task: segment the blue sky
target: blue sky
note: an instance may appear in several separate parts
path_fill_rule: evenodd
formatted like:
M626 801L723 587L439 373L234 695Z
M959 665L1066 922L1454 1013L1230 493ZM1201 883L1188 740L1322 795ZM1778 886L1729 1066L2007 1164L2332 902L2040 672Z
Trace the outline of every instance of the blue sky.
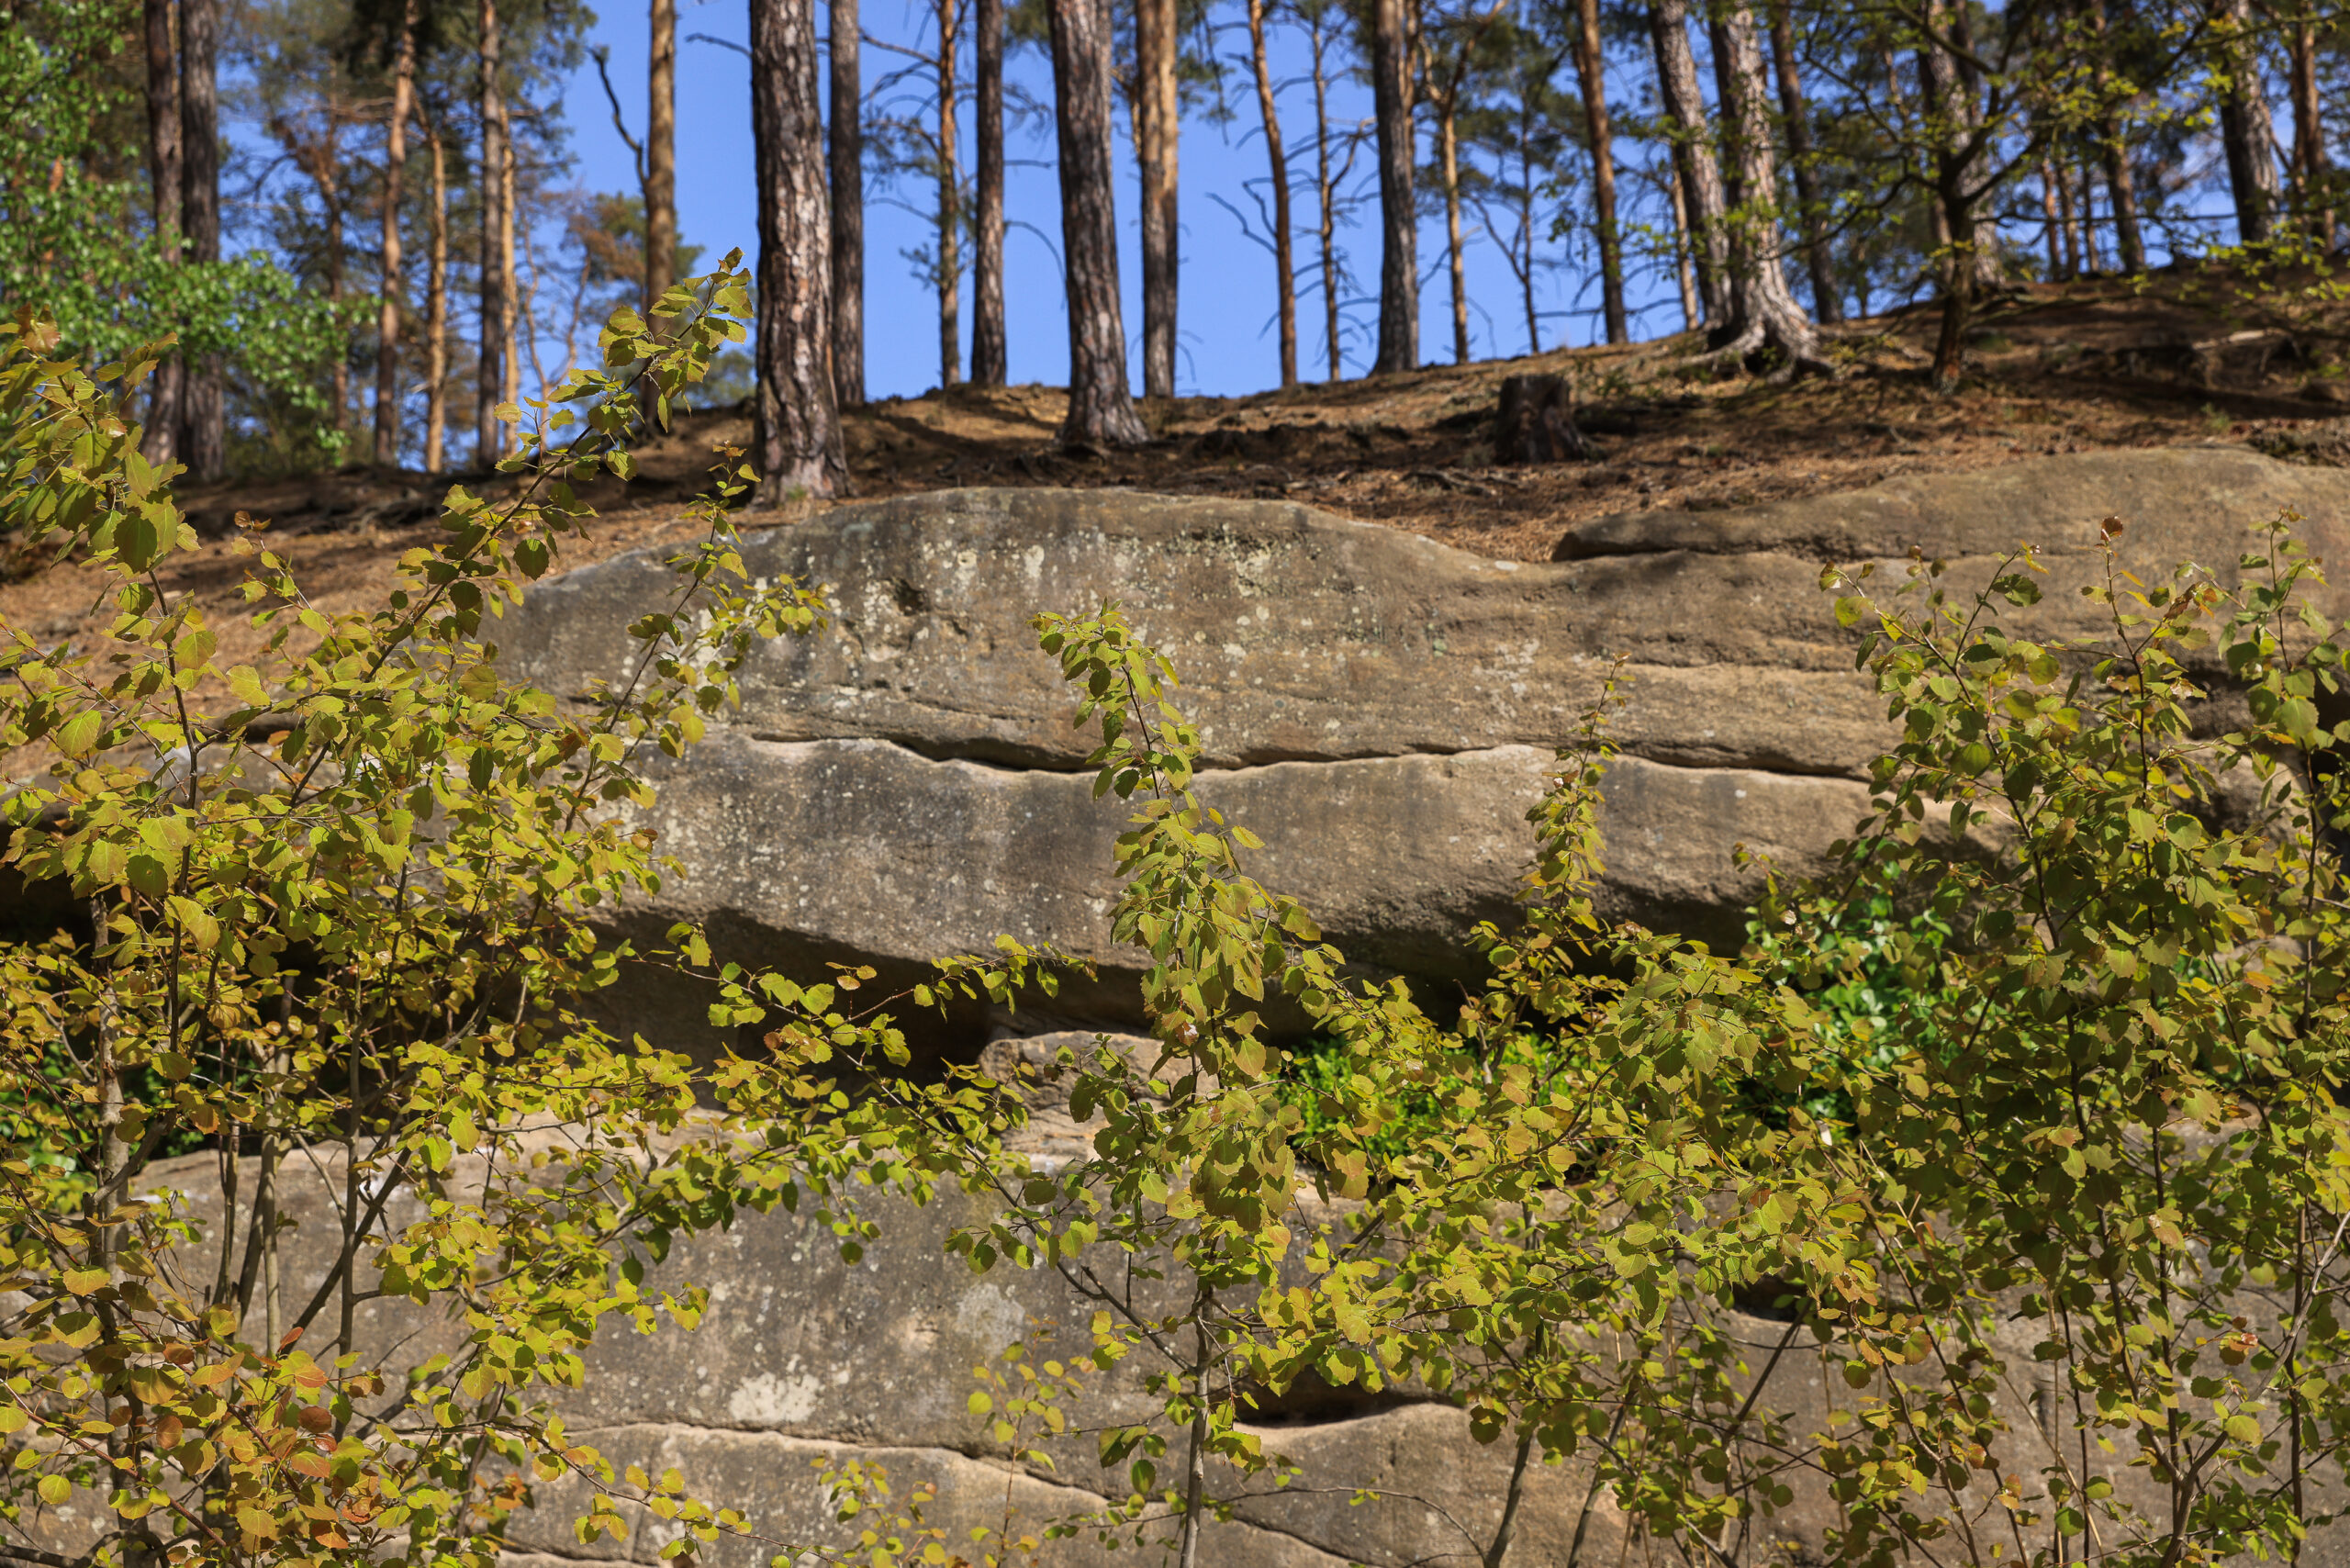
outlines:
M1246 31L1235 25L1218 35L1218 52L1232 57L1225 122L1196 111L1185 119L1181 149L1182 241L1178 391L1232 395L1270 387L1279 379L1271 256L1211 194L1254 216L1248 181L1262 187L1267 169L1245 57ZM755 244L746 57L688 35L746 41L745 6L682 0L678 17L678 201L681 235L714 256ZM1006 281L1012 380L1061 383L1067 371L1053 152L1048 118L1011 129ZM918 180L889 186L868 180L867 254L868 389L874 397L917 394L938 384L935 295L902 254L930 239L929 220L896 202L926 209L935 198ZM1473 357L1522 353L1528 346L1517 281L1490 240L1466 244ZM593 190L632 190L633 169L590 65L570 81L567 106L581 186ZM645 38L643 12L613 9L593 29L594 41L607 47L632 132L643 132ZM1280 99L1293 171L1307 177L1312 103L1302 33L1275 30L1274 73L1291 81ZM1440 220L1430 218L1421 233L1423 360L1450 359L1449 302ZM1121 113L1119 193L1128 342L1137 356L1140 319L1136 188ZM1375 286L1379 259L1367 153L1356 162L1355 184L1364 198L1337 241L1360 287ZM864 28L870 38L928 44L930 10L897 0L866 0ZM1538 309L1595 311L1597 287L1572 260L1539 283ZM1668 278L1636 278L1633 303L1655 305L1640 335L1679 330L1678 307ZM1007 67L1013 90L1049 106L1050 69L1036 50L1016 50ZM1301 303L1301 371L1310 380L1324 373L1319 303ZM1555 314L1541 322L1544 348L1592 341L1597 321L1588 314ZM1310 188L1300 188L1294 210L1301 270L1315 257ZM1350 125L1369 113L1367 90L1347 82L1335 94L1333 121ZM906 62L867 43L863 59L867 85ZM1350 375L1364 368L1369 343L1358 340L1348 355ZM963 353L968 370L970 288L964 283ZM1368 325L1369 301L1350 305L1348 319ZM967 162L972 143L967 106L961 142ZM1554 257L1574 243L1544 241ZM1618 157L1644 156L1621 141ZM1639 91L1619 75L1616 92Z

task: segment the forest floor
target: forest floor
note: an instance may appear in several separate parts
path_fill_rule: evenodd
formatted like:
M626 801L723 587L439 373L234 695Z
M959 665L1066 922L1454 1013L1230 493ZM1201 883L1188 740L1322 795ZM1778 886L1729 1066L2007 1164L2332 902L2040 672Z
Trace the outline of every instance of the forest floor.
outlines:
M2350 465L2350 290L2338 281L2180 266L2135 281L2099 279L2018 288L1980 313L1961 390L1937 395L1926 382L1939 308L1926 305L1825 330L1841 375L1781 384L1706 358L1695 334L1617 348L1585 348L1232 398L1180 398L1145 410L1158 439L1137 451L1079 456L1052 445L1064 401L1058 388L953 389L877 401L846 419L855 493L869 497L957 486L1120 486L1164 493L1290 499L1412 530L1492 558L1546 559L1569 524L1650 508L1699 510L1855 488L1897 475L1970 470L2059 452L2203 442L2247 446L2293 460ZM482 476L442 477L357 466L335 474L184 488L181 502L213 543L175 564L174 581L225 600L243 573L221 539L237 510L273 521L275 543L325 609L380 602L397 554L415 545L451 479L483 487ZM563 557L571 566L685 532L679 504L701 487L714 444L748 445L747 417L733 409L686 416L672 435L639 450L641 478L624 491L609 479L590 498L602 514ZM1501 379L1528 372L1565 376L1595 460L1523 468L1494 465L1490 437ZM39 635L69 635L97 610L84 572L33 571L0 588L0 614Z

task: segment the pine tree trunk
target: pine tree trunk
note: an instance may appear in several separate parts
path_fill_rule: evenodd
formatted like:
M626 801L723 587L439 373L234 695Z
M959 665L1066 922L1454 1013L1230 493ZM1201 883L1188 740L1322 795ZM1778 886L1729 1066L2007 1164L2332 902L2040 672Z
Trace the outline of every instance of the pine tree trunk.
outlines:
M1318 207L1318 259L1325 316L1327 380L1334 385L1344 377L1335 240L1336 176L1332 168L1330 128L1327 101L1328 75L1326 67L1326 36L1318 17L1312 27L1311 44L1315 110L1316 181Z
M1972 206L1956 187L1957 180L1950 171L1950 160L1944 158L1938 205L1948 224L1954 262L1944 273L1942 308L1930 380L1937 391L1955 390L1962 375L1964 347L1973 319L1977 286L1977 271L1964 263L1977 239Z
M182 149L181 221L185 260L199 264L221 260L219 186L220 140L218 74L218 0L182 0L180 89ZM227 467L224 372L218 355L189 364L185 374L178 458L199 481L224 477Z
M1534 288L1535 248L1533 160L1531 151L1536 118L1534 95L1522 91L1518 95L1518 129L1521 174L1516 188L1518 206L1518 234L1525 250L1516 268L1520 286L1522 308L1528 332L1528 355L1540 353L1539 320Z
M1412 112L1407 0L1369 0L1371 17L1371 65L1381 213L1382 248L1378 345L1371 374L1397 374L1416 368L1418 361L1418 282L1416 267L1416 205L1414 187L1416 140Z
M937 210L935 229L938 321L941 388L956 386L960 380L960 178L957 92L959 0L936 0L939 42L937 93Z
M1289 171L1270 65L1266 24L1266 0L1248 0L1248 19L1251 48L1251 63L1269 162L1272 199L1281 388L1288 389L1298 386L1298 338Z
M1814 311L1818 321L1830 323L1842 320L1841 291L1835 281L1832 262L1825 231L1825 211L1818 177L1806 96L1802 85L1790 0L1770 0L1771 34L1779 96L1786 129L1788 159L1801 212L1807 268L1814 297Z
M518 330L522 303L517 279L517 231L519 201L518 154L509 118L502 139L503 164L500 185L498 249L501 272L500 300L502 310L499 325L503 371L503 400L519 407L522 397L521 364ZM501 424L502 452L510 454L517 446L513 427Z
M159 250L166 263L180 260L183 151L178 52L173 40L173 17L171 0L143 0L148 140L147 154L152 198L152 215Z
M2068 282L2082 272L2082 254L2072 185L2065 159L2060 154L2050 162L2050 175L2053 182L2054 195L2063 243L2063 260L2058 277Z
M1600 30L1599 0L1579 0L1575 55L1593 165L1595 217L1602 275L1603 312L1606 340L1611 344L1628 342L1628 320L1626 305L1611 121L1606 96L1604 48Z
M374 455L375 463L388 466L398 463L400 441L399 346L405 286L399 218L407 153L407 123L412 112L418 0L403 0L399 35L394 49L394 93L386 135L380 246L381 299L379 313Z
M1660 98L1673 129L1673 153L1688 202L1688 231L1694 236L1698 284L1707 322L1718 327L1727 323L1730 315L1727 286L1729 271L1724 221L1726 207L1719 170L1714 159L1703 97L1688 38L1686 0L1651 0L1650 15Z
M977 386L1002 387L1008 382L1008 343L1003 274L1005 227L1004 203L1003 70L1004 20L1002 0L977 0L975 10L976 45L976 125L974 255L973 263L974 303L971 379Z
M1707 36L1716 91L1716 123L1719 173L1724 190L1725 213L1735 214L1747 201L1736 146L1740 128L1730 106L1736 90L1732 78L1732 47L1726 29L1726 13L1718 6L1707 6L1704 26ZM1725 228L1726 244L1731 265L1730 296L1734 313L1737 309L1736 276L1739 255L1735 218Z
M180 262L183 145L177 59L171 0L145 0L143 10L147 99L148 158L156 241L162 260L168 265ZM184 359L175 353L159 364L151 379L149 406L140 450L150 462L160 465L174 461L178 451L185 377Z
M2087 275L2098 275L2103 269L2095 202L2096 185L2096 172L2086 156L2080 165L2078 188L2081 239L2082 272Z
M1437 129L1447 230L1447 255L1455 364L1467 364L1470 358L1469 313L1466 279L1456 116L1457 93L1448 93L1437 102Z
M2044 155L2040 161L2037 172L2039 180L2043 224L2043 240L2047 256L2048 275L2053 280L2063 280L2065 274L2062 227L2056 193L2054 164Z
M2116 239L2121 270L2132 274L2145 271L2147 262L2133 174L2123 136L2111 113L2101 115L2097 128L2108 188L2111 196ZM2088 16L2096 42L2091 46L2092 92L2098 103L2105 101L2109 77L2108 61L2112 50L2106 42L2107 17L2105 0L2090 0ZM2092 249L2089 270L2096 268ZM2084 211L2087 207L2084 183Z
M1789 368L1828 368L1821 356L1815 325L1791 294L1782 263L1785 243L1776 214L1777 176L1763 64L1751 11L1740 3L1723 12L1718 34L1726 49L1725 137L1737 167L1739 186L1745 195L1744 215L1731 229L1733 330L1722 352L1744 354L1769 346L1783 354Z
M1149 437L1131 398L1120 297L1112 153L1111 29L1105 0L1051 0L1049 8L1069 345L1069 408L1059 438L1069 447L1140 445Z
M1927 115L1946 129L1931 154L1937 242L1949 258L1942 272L1942 313L1930 379L1936 390L1954 390L1960 379L1967 333L1970 330L1979 274L1974 262L1977 237L1973 205L1958 143L1964 133L1965 113L1960 79L1940 43L1930 40L1919 52L1919 75ZM1926 0L1926 16L1937 34L1948 28L1947 0Z
M1180 104L1178 95L1179 37L1177 0L1136 0L1135 130L1140 181L1144 387L1146 398L1167 398L1174 396L1180 263L1179 193Z
M831 115L828 148L830 177L831 370L838 409L860 408L867 400L864 320L865 246L862 161L860 0L830 0L828 17Z
M754 501L770 507L799 496L827 498L845 491L847 476L833 371L827 362L833 344L829 207L815 59L813 0L752 0L751 20L754 153L758 194L758 239L753 461L758 475Z
M2307 13L2294 18L2288 36L2289 93L2294 118L2294 139L2292 159L2295 207L2305 232L2330 254L2336 241L2336 219L2327 185L2327 164L2318 77L2315 33Z
M420 116L429 151L431 174L431 198L426 285L425 349L426 353L426 423L424 464L426 473L438 475L445 469L448 355L448 195L445 146L437 119Z
M648 106L643 190L645 231L643 306L649 323L651 309L677 282L677 233L676 202L675 125L676 121L676 0L651 0L649 8Z
M1704 307L1698 294L1695 263L1696 246L1691 230L1686 191L1679 156L1668 156L1670 198L1673 223L1675 274L1685 330L1695 331L1705 324Z
M502 215L509 194L505 186L507 127L500 73L501 44L497 0L480 0L478 10L477 95L483 150L479 165L480 209L475 465L485 469L504 455L503 426L494 414L504 395L508 308L500 237L507 228Z
M2117 133L2103 147L2104 171L2112 210L2120 267L2124 273L2136 274L2146 270L2147 262L2132 168L2125 147Z
M2241 243L2256 244L2271 238L2281 193L2272 151L2273 126L2255 40L2252 36L2249 0L2210 0L2215 36L2222 59L2219 105L2222 141Z
M341 183L338 106L330 105L322 135L313 148L313 178L320 197L323 225L322 245L326 298L330 306L339 307L345 297L345 253L344 196ZM342 330L337 328L333 355L329 366L330 391L330 428L341 431L349 426L350 386L349 347Z

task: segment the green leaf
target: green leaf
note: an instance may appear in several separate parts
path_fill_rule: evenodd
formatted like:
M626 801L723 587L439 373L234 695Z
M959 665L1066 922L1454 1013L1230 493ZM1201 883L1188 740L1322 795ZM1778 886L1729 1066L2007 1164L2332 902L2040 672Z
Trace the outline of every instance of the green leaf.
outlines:
M187 933L191 941L199 950L208 952L218 946L220 936L220 927L216 918L194 900L184 896L172 896L167 905L175 919Z
M103 717L97 710L90 709L75 714L54 733L53 743L61 753L69 757L79 757L87 755L97 744L103 726Z

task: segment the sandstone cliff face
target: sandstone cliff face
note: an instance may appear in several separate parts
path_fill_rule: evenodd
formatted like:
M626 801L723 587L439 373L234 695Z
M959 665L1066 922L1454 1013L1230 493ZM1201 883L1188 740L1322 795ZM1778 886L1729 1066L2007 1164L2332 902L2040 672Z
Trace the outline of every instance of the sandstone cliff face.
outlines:
M1132 1025L1132 962L1107 941L1110 849L1124 814L1091 797L1071 700L1027 623L1038 610L1083 612L1113 599L1177 662L1214 767L1202 792L1267 842L1251 871L1305 900L1351 959L1445 986L1471 976L1460 934L1507 909L1530 842L1523 815L1616 659L1624 660L1628 700L1611 733L1624 752L1606 781L1606 912L1730 944L1768 861L1799 873L1866 812L1865 769L1890 733L1818 579L1823 563L1875 561L1896 577L1913 550L1950 562L1950 583L1980 586L2017 544L2037 543L2051 566L2042 604L2009 620L2038 634L2095 633L2099 618L2075 590L2103 572L2099 521L2122 517L2120 563L2151 582L2188 559L2232 577L2254 529L2289 507L2321 556L2350 541L2350 476L2217 448L2098 453L1739 511L1640 513L1579 525L1550 563L1488 562L1396 531L1283 504L1174 499L1098 491L969 490L845 505L749 540L750 570L827 586L837 619L827 633L764 649L744 676L744 702L664 786L654 821L690 869L643 918L700 918L744 959L789 963L856 958L905 974L942 952L985 948L999 931L1058 945L1103 966L1104 984L1063 999L1067 1022ZM627 672L626 624L661 600L659 561L632 554L543 584L506 631L504 662L564 697Z
M2289 507L2319 555L2350 543L2350 477L2218 449L2107 453L1740 511L1634 514L1576 527L1550 564L1497 563L1297 507L1056 491L965 491L841 507L749 541L750 569L825 585L836 610L831 633L762 652L710 743L665 775L654 821L691 872L634 914L648 928L696 917L735 958L807 969L827 959L873 961L896 977L1007 932L1096 960L1102 982L1065 995L1049 1017L1091 1028L1132 1023L1136 962L1108 941L1111 848L1124 812L1092 798L1070 700L1026 624L1032 613L1118 603L1176 660L1214 767L1202 793L1267 841L1251 871L1304 900L1354 960L1414 977L1431 999L1473 974L1460 940L1472 922L1505 914L1530 844L1524 814L1616 658L1631 680L1605 793L1608 913L1729 942L1763 873L1736 848L1801 873L1866 812L1865 769L1889 732L1818 580L1823 563L1944 558L1961 589L1985 582L2014 545L2039 544L2052 569L2043 603L2009 622L2042 635L2098 629L2077 588L2103 575L2100 520L2123 518L2119 564L2151 582L2187 559L2232 577L2253 529ZM1080 1305L1044 1271L970 1276L939 1254L955 1205L889 1209L883 1243L847 1267L818 1228L778 1213L681 1249L675 1266L715 1284L719 1305L698 1336L605 1347L576 1417L616 1459L681 1466L777 1533L804 1535L826 1513L809 1461L854 1448L942 1491L934 1517L961 1541L1012 1504L1026 1520L1083 1505L1103 1481L1074 1449L1054 1474L1003 1467L960 1406L969 1367L1035 1322L1081 1328ZM1206 1561L1231 1565L1472 1562L1498 1514L1509 1454L1475 1445L1449 1406L1413 1401L1301 1407L1269 1423L1267 1441L1305 1466L1293 1490L1247 1501L1211 1537ZM627 672L624 625L659 601L658 562L626 556L546 584L508 627L507 667L569 698ZM1589 1509L1583 1563L1617 1562L1626 1523L1573 1466L1538 1473L1513 1563L1562 1563ZM1822 1420L1836 1381L1806 1341L1780 1363L1766 1399L1800 1425ZM1830 1506L1809 1493L1738 1547L1741 1562L1816 1542ZM671 1045L693 1034L690 1007L641 992L624 1021ZM552 1562L577 1551L552 1509L522 1524L517 1545ZM975 1055L989 1033L1039 1027L1025 1009L1017 1019L968 1019L946 1048ZM1731 1316L1728 1327L1766 1357L1784 1326ZM1084 1131L1044 1116L1038 1156L1067 1155ZM1138 1409L1138 1387L1122 1373L1089 1421ZM646 1533L595 1554L649 1562L661 1538ZM1094 1562L1098 1550L1063 1541L1046 1562ZM2309 1560L2335 1561L2342 1544L2321 1539Z

